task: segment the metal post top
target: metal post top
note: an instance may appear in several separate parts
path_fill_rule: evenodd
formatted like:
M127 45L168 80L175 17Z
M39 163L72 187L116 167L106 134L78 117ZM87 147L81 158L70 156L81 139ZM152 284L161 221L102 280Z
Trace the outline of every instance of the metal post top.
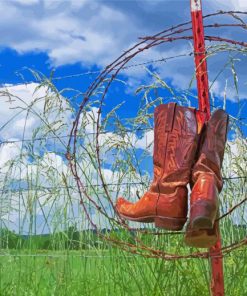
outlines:
M200 11L201 9L201 0L191 0L191 12L196 11Z

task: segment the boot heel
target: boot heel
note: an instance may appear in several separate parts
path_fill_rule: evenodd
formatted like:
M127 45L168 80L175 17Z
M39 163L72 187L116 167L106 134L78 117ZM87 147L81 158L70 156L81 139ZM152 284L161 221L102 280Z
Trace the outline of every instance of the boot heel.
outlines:
M155 225L155 227L160 228L162 228L170 230L181 230L183 227L186 221L186 219L182 218L181 219L177 218L161 217L157 217L154 219Z
M216 215L216 208L208 202L206 201L202 201L196 203L192 205L190 215L190 223L191 227L193 230L204 229L211 229L213 228Z

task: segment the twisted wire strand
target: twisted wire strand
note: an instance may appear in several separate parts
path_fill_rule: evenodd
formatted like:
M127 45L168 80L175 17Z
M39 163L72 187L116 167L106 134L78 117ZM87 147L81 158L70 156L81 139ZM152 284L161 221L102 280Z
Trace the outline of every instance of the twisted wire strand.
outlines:
M105 97L112 82L128 63L132 59L138 54L155 46L161 45L166 42L172 42L180 40L191 40L193 36L177 36L177 34L181 34L190 29L184 26L190 25L190 21L182 24L172 27L150 37L141 38L141 41L125 52L118 58L101 72L88 89L83 99L72 127L68 144L67 151L70 167L78 186L78 190L81 200L81 204L84 205L83 196L95 205L96 209L101 213L101 208L94 202L85 189L85 186L79 176L78 171L78 164L76 159L77 147L78 126L81 114L86 105L93 95L94 91L103 83L107 75L111 74L111 78L107 82L104 90L100 99L97 121L96 136L96 152L98 168L98 174L102 184L101 184L109 203L113 206L107 184L104 180L100 155L99 134L100 136L100 117L102 110ZM102 235L95 224L89 219L92 225L101 237L111 243L120 247L125 250L136 254L140 252L149 252L141 255L146 256L151 256L172 260L182 258L195 257L208 258L209 254L208 252L202 252L185 255L170 254L160 250L155 250L147 246L138 238L135 239L136 243L135 245L111 238ZM217 36L210 36L208 35L204 38L209 41L222 42L245 48L247 47L247 43ZM229 15L236 18L236 14L247 14L247 13L243 12L230 11L226 12L221 11L206 16L203 18L225 14ZM230 245L221 249L222 253L227 252L246 244L246 239L238 243ZM129 231L132 229L117 215L116 223ZM227 214L225 213L220 219L231 213L231 212L247 200L246 199L229 210ZM220 27L216 24L207 26L214 27ZM245 23L238 27L246 28ZM222 24L222 26L230 26L230 24Z
M100 155L100 148L99 135L103 133L107 133L107 131L102 132L100 128L100 119L105 97L112 83L119 73L123 70L146 65L152 63L164 62L170 59L174 59L179 57L179 55L145 62L141 63L128 65L131 60L139 54L153 47L161 45L168 42L173 42L181 40L191 40L193 36L186 36L180 35L192 29L190 21L166 29L152 36L141 37L140 41L125 52L102 71L95 71L57 77L52 80L58 80L68 78L72 78L87 75L98 74L98 75L85 93L74 121L69 135L61 135L61 137L68 138L67 152L66 157L69 163L70 169L74 177L79 195L80 203L88 221L99 237L113 245L117 246L131 253L151 258L162 258L166 260L201 258L209 258L209 252L195 252L190 254L182 255L169 253L162 250L158 250L148 246L138 237L134 238L135 243L130 243L102 234L100 230L94 222L91 217L86 206L85 199L91 203L99 213L103 215L116 225L128 231L135 230L124 222L116 213L116 217L112 218L103 209L90 195L86 189L90 186L83 183L79 173L80 167L77 156L77 146L80 135L78 129L81 115L88 102L92 99L94 93L100 85L104 84L105 88L99 100L99 105L96 123L96 132L92 132L96 137L96 155L98 174L101 183L93 186L101 186L110 205L115 208L108 187L111 186L120 186L120 184L109 184L105 182L102 170L102 161ZM218 42L229 44L243 48L247 48L247 43L219 36L206 35L205 39L209 41ZM247 238L240 241L221 248L222 255L228 254L232 251L244 246L247 244ZM247 12L235 11L221 11L204 16L205 20L213 16L228 15L236 19L236 15L247 15ZM231 27L238 27L242 29L246 29L246 24L242 23L238 24L226 24L215 23L204 26L208 28ZM217 219L220 220L230 214L241 205L246 202L246 197ZM2 145L9 143L24 142L31 141L28 139L21 139L23 140L1 141ZM246 176L237 176L235 177L225 177L224 180L246 179ZM173 232L155 232L156 235L162 234L169 235L176 234ZM58 137L41 137L34 140L47 140L56 138ZM234 120L243 124L243 119L235 118ZM136 184L144 185L140 182L133 182L125 185ZM152 234L148 230L143 230L144 233ZM185 232L175 232L178 234L182 234ZM193 52L186 55L192 56ZM218 253L214 256L220 256ZM46 188L45 190L51 190Z

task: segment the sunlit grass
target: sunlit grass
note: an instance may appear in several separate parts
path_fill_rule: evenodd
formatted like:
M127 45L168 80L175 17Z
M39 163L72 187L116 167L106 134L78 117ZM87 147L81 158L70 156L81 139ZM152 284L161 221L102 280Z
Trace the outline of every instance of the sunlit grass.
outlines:
M22 137L13 144L19 149L16 157L4 164L0 178L1 189L0 200L0 296L30 295L79 295L106 296L110 295L163 296L193 296L210 294L210 264L208 259L192 259L166 260L159 258L149 258L123 251L111 243L111 239L132 244L142 253L139 242L146 247L176 255L186 255L199 250L184 246L183 234L173 235L163 235L144 234L139 231L129 232L100 214L97 208L84 197L85 207L99 230L106 229L105 239L96 235L82 205L75 179L70 170L65 156L69 132L76 113L76 108L72 108L68 99L63 98L67 90L58 91L49 79L34 72L35 77L39 83L37 90L43 87L47 90L46 95L26 104L22 99L15 97L16 102L20 99L21 109L27 115ZM157 105L175 99L179 104L191 106L190 99L197 98L192 90L175 90L162 81L158 75L148 71L153 84L139 88L140 100L140 107L134 118L119 118L118 111L122 104L116 106L102 119L100 143L103 173L113 202L121 194L132 200L137 200L136 191L141 195L148 187L152 178L147 169L143 173L141 168L146 167L151 156L148 151L152 144L148 139L146 130L152 130L153 108ZM78 168L80 177L87 188L87 192L100 207L103 213L115 219L114 211L110 206L98 174L98 165L95 155L95 134L97 117L98 97L98 93L83 112L78 132L77 153ZM241 130L245 123L239 124L238 118L231 117L230 131L234 136L234 141L228 141L225 152L223 175L226 179L220 198L221 215L246 196L247 142ZM246 246L224 256L224 270L226 295L239 296L247 296L247 257ZM229 216L220 221L223 247L238 242L247 236L245 203ZM31 136L25 136L25 127L30 114L35 115L41 123L33 130ZM146 146L138 155L135 145L141 137ZM156 97L157 90L164 91L164 87L169 93L168 98ZM138 135L128 131L132 129L144 128ZM221 107L226 107L226 95ZM81 96L80 92L75 91L75 97ZM5 230L15 228L15 233ZM11 97L7 90L3 95ZM150 226L149 231L157 231ZM240 176L240 179L227 179ZM35 107L42 105L41 110Z

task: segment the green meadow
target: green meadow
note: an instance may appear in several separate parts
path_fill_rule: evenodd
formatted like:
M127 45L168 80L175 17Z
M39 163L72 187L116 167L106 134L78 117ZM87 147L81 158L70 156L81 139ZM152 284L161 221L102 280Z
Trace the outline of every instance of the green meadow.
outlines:
M83 252L77 251L69 251L65 252L59 251L37 252L33 253L24 251L18 252L1 253L0 266L0 295L12 296L13 295L33 295L37 296L58 295L97 295L101 296L114 295L152 296L165 295L186 295L190 296L203 295L210 295L209 286L209 264L207 260L203 259L196 259L172 261L166 261L159 259L151 259L133 255L122 252L117 249L102 251L88 250ZM246 249L241 252L227 256L224 260L225 283L226 295L239 296L247 295L247 252Z
M103 241L93 232L85 231L83 235L70 229L68 233L52 235L44 235L28 237L19 237L9 232L3 236L1 242L3 247L0 251L0 296L7 296L17 295L38 296L59 295L106 296L114 295L125 296L155 296L172 295L183 296L210 295L210 263L208 259L191 259L165 260L158 258L148 258L130 253L110 245ZM224 256L224 266L225 288L227 296L247 296L247 250L244 246ZM151 235L147 235L142 241L156 249L167 250L175 254L187 254L197 251L205 251L186 247L183 242L183 236L163 236L155 237ZM132 241L129 233L117 232L115 236L123 240ZM239 237L243 236L246 232L246 228L238 229ZM74 240L80 236L80 240Z

